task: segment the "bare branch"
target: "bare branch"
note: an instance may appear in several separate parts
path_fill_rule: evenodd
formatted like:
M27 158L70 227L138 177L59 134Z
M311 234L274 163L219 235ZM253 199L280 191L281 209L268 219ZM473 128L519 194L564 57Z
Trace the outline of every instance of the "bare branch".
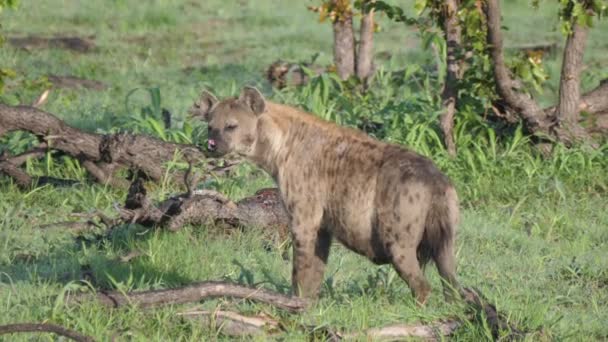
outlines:
M4 134L20 130L30 132L46 142L50 149L61 151L84 162L86 168L101 182L111 181L115 185L127 185L111 179L114 167L124 166L140 170L153 180L158 182L166 173L165 164L175 158L178 153L188 160L206 160L204 153L195 146L178 144L166 142L144 135L121 134L103 135L85 132L68 125L54 115L32 107L20 106L14 107L0 104L0 133Z
M99 292L95 294L82 294L76 295L66 298L66 302L72 304L79 304L94 300L107 307L116 308L128 305L134 305L145 308L171 304L180 304L199 301L210 298L221 297L228 297L252 300L272 305L279 308L292 312L299 312L304 310L307 306L307 302L302 298L283 295L272 291L224 282L209 281L192 284L182 288L131 292L126 294L118 291L110 292Z
M7 334L15 333L32 332L49 332L72 339L72 340L80 342L94 342L93 338L83 335L77 332L63 327L58 325L47 323L20 323L18 324L14 324L4 325L0 326L0 335Z

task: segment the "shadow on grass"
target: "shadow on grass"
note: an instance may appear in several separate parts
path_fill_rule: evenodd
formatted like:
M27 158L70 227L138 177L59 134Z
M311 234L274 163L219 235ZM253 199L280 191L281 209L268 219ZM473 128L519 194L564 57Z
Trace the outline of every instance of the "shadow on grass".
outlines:
M139 242L146 241L153 234L145 234L145 228L137 225L123 225L115 228L108 234L99 235L87 234L76 237L75 242L58 245L53 252L47 254L34 256L28 255L13 263L0 265L0 274L5 274L0 279L0 284L4 283L31 282L47 282L65 285L74 281L85 281L91 284L96 288L106 290L115 288L119 283L136 288L154 286L178 286L190 283L194 280L185 277L176 270L167 271L151 265L143 254L124 262L120 257L132 252L131 246L135 241Z

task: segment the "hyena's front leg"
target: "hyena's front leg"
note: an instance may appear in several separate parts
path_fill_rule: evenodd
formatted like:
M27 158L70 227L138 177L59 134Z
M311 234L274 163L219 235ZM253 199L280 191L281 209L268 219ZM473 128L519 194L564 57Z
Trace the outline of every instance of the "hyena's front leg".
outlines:
M328 258L331 242L331 235L327 229L321 227L322 211L315 215L292 215L293 259L292 287L295 294L301 297L312 298L316 297L323 279L324 270Z

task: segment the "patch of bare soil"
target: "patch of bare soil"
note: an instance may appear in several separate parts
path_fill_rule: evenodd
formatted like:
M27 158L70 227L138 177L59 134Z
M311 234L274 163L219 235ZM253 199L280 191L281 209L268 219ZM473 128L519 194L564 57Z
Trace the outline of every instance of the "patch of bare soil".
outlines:
M96 80L92 80L80 78L72 76L68 76L48 75L48 80L54 85L52 86L57 88L72 89L76 89L83 88L93 90L102 91L107 89L109 87L104 83Z
M44 37L32 35L24 37L12 37L8 38L8 42L15 47L27 50L44 49L55 48L69 50L81 53L87 53L93 51L96 46L94 39L94 36L83 37L73 36L64 36Z

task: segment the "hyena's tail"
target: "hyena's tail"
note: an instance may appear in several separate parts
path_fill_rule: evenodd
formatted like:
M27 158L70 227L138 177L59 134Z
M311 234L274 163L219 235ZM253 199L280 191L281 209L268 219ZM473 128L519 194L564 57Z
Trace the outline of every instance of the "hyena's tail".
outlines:
M457 226L459 222L459 207L457 194L453 186L449 185L444 194L435 197L431 208L426 219L425 228L422 240L417 249L418 259L421 265L426 265L430 260L434 260L438 261L438 258L451 258L453 263L454 254L453 256L454 243L456 235Z

